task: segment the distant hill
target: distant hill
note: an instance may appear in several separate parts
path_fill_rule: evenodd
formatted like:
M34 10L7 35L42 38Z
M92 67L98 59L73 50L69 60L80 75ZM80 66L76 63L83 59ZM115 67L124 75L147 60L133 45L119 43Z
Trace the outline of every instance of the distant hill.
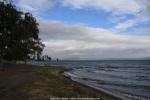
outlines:
M143 57L145 58L141 58L138 60L150 60L150 57Z
M62 59L65 60L78 61L92 61L105 60L150 60L150 57L146 57L136 58L111 58L107 59L109 58L103 59L82 59L79 57L70 57L66 59Z

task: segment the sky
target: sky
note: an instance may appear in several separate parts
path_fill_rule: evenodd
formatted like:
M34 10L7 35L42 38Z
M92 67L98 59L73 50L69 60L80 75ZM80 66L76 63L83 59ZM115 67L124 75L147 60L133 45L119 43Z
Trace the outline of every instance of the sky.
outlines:
M118 58L116 59L125 58L135 58L150 57L150 0L13 0L13 2L17 7L19 9L25 12L31 12L38 22L39 23L40 37L46 46L43 53L48 55L55 59L58 58L62 59L77 60L92 60L105 59L109 59Z

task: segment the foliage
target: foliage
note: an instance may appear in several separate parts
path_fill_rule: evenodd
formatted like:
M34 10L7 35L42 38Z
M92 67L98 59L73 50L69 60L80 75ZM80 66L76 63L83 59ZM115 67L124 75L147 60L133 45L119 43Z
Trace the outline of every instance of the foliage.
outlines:
M37 54L36 55L40 56L44 46L41 41L39 37L39 33L38 24L36 20L32 15L32 14L28 12L26 13L23 12L18 10L12 3L13 2L9 2L6 0L0 2L0 59L11 61L12 60L16 61L19 60L25 60L30 59L33 55Z

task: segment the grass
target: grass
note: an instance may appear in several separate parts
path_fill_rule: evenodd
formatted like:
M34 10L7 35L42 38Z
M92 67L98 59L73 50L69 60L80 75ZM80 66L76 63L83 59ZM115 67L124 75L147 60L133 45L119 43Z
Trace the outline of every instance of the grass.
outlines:
M39 68L33 69L37 72L41 74L41 80L44 80L40 83L39 81L38 85L43 83L44 81L44 84L47 83L47 88L48 86L47 91L50 95L51 94L52 97L60 97L75 98L73 97L80 98L85 98L89 97L96 98L100 98L100 96L97 92L93 91L92 90L85 87L79 85L75 83L69 79L62 76L61 73L64 73L62 72L69 70L62 67L45 67L43 68Z

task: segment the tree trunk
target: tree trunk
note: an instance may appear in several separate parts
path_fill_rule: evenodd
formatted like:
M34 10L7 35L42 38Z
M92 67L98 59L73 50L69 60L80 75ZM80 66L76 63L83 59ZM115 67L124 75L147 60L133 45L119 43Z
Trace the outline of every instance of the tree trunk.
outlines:
M24 60L25 66L27 64L27 60Z
M1 71L5 71L4 65L2 60L1 62L0 60L0 69Z

